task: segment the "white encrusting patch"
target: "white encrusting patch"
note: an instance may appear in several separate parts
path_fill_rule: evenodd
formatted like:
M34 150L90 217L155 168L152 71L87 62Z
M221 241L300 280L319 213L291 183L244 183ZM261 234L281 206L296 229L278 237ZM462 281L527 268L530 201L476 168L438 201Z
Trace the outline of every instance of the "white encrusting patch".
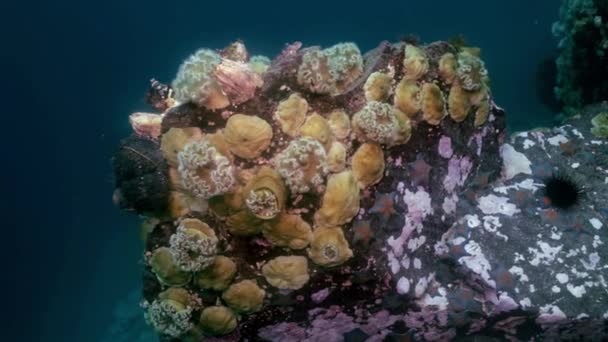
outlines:
M437 290L438 296L432 296L426 293L424 297L421 301L423 303L422 307L426 307L433 306L437 307L441 311L446 310L449 304L449 302L446 296L446 292L445 288L441 287Z
M531 300L527 297L523 299L522 299L519 303L522 308L524 308L531 307L532 305Z
M529 178L522 181L508 186L504 186L496 187L492 190L495 192L500 193L507 195L508 190L522 190L520 189L530 190L534 193L543 184L539 183L534 183L533 179Z
M577 298L581 298L586 292L585 287L584 285L575 286L570 283L569 282L566 286L567 290L575 297Z
M561 321L566 319L567 317L561 309L557 305L548 304L540 308L540 313L536 320L536 322L540 324L547 323L551 323Z
M579 167L580 165L580 163L576 162L572 164L571 163L571 167L575 169Z
M563 273L560 273L556 274L556 279L562 284L564 284L568 282L569 280L569 278L567 274Z
M523 142L523 148L527 150L528 149L536 144L535 142L529 139L525 139Z
M528 262L534 266L538 266L539 264L550 265L555 259L557 255L562 249L562 245L555 247L550 246L549 244L543 241L537 241L537 245L539 246L540 250L536 248L529 247L527 252L531 253L533 258Z
M497 229L503 226L500 222L499 217L495 216L484 216L483 219L483 226L486 231L495 235L505 240L506 241L508 241L508 236L504 235Z
M568 139L564 136L560 134L556 135L556 136L549 138L546 139L548 143L554 146L558 146L561 144L568 142Z
M561 290L558 286L554 285L555 286L552 286L551 290L553 291L551 292L557 293L561 292Z
M451 195L453 196L445 197L442 206L442 208L446 214L450 214L454 212L455 212L457 203L458 203L458 198L455 193Z
M402 295L409 293L410 285L410 280L404 277L402 277L398 280L397 285L397 292Z
M502 214L508 216L514 216L512 215L520 212L516 205L508 202L509 198L505 197L500 197L492 194L478 198L479 205L478 206L481 211L485 214Z
M467 222L468 227L473 228L475 228L479 226L481 222L480 221L477 215L465 215L464 217Z
M516 266L512 266L509 270L510 273L519 277L519 280L522 282L526 282L530 280L524 272L523 268Z
M391 269L391 271L394 275L395 274L400 271L400 266L399 262L395 257L392 251L389 251L387 255L388 255L389 264Z
M600 257L597 252L595 252L588 255L588 257L589 261L584 260L580 260L580 261L583 265L583 267L587 270L595 270L600 262Z
M428 192L424 191L422 187L419 187L415 193L411 192L406 188L403 198L405 203L408 207L408 216L423 219L428 215L433 213L433 209L431 203L431 198Z
M514 147L509 144L502 145L500 150L501 156L503 160L503 174L505 179L508 180L521 173L527 174L531 175L532 173L530 160L522 153L515 150Z
M408 240L407 247L410 251L410 252L414 252L415 251L426 242L426 237L424 235L414 238Z
M589 221L593 227L597 230L601 229L603 225L603 224L600 220L596 218L593 218L589 220Z
M425 293L429 283L431 281L434 279L434 273L432 273L426 277L421 277L417 283L414 290L414 294L416 298L418 298L422 297Z
M495 281L491 279L489 272L492 268L489 262L483 253L481 247L474 241L469 241L464 247L465 251L469 254L469 256L465 256L458 259L458 262L466 267L473 272L479 275L486 283L492 287L495 287Z
M598 248L599 246L604 244L601 240L599 236L595 234L593 240L592 245L594 248Z

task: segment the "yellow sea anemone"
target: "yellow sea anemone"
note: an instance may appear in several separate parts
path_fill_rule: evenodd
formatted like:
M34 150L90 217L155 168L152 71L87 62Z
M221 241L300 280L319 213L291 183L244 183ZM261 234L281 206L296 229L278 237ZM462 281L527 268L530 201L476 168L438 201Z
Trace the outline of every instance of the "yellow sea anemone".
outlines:
M272 129L270 125L264 120L256 116L252 116L240 114L235 114L228 119L223 133L224 139L232 153L242 158L251 159L259 157L269 146L273 136Z
M309 281L308 264L306 257L300 256L279 256L266 263L262 268L262 273L269 284L280 289L287 289L296 290L301 288Z
M341 265L353 256L353 253L348 244L340 227L329 227L327 228L318 228L313 233L313 240L310 248L308 251L308 255L315 264L326 267L331 267Z
M360 188L363 189L380 181L384 174L385 163L383 150L378 144L368 143L363 143L352 156L352 172Z
M360 201L359 187L355 178L352 172L348 170L337 174L331 175L328 180L326 190L323 196L321 206L315 214L314 219L316 227L326 227L342 225L350 221L358 213Z

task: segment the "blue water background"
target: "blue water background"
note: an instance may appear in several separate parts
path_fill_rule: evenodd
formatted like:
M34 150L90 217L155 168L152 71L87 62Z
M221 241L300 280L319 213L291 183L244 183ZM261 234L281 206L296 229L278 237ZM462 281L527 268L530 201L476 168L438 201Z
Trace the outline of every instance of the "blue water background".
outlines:
M553 53L555 43L550 33L551 23L557 18L558 0L464 1L386 1L348 2L316 1L248 2L228 1L127 1L108 0L99 2L79 1L50 1L42 3L11 2L2 5L3 20L2 77L1 83L4 158L2 172L3 250L3 282L10 290L3 292L10 306L4 309L7 336L19 336L19 341L101 341L113 319L112 312L118 303L139 288L142 246L139 239L138 218L118 211L111 202L112 186L111 156L120 139L131 133L127 118L131 112L150 110L142 101L150 77L169 82L183 59L199 47L221 48L236 38L243 39L253 54L276 55L286 42L301 41L306 45L328 46L341 41L355 41L363 51L374 48L382 40L396 41L408 33L417 34L423 42L444 39L463 33L472 45L480 46L492 79L492 88L496 101L507 110L511 129L524 129L539 125L550 125L555 114L541 103L537 94L536 68L540 61Z

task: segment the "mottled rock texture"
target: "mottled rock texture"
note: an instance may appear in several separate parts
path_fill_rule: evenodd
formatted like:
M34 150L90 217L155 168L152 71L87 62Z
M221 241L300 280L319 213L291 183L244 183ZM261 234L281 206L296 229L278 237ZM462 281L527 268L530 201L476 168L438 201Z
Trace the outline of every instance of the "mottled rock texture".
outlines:
M329 268L309 263L309 281L294 291L273 288L263 277L262 264L283 255L307 256L307 251L275 247L261 235L241 237L226 231L221 215L193 211L185 216L200 218L216 231L219 250L237 264L236 281L254 279L266 293L261 311L239 317L238 330L218 340L317 341L366 341L445 340L477 334L500 339L551 339L584 337L590 340L607 338L608 298L607 222L608 142L590 135L591 118L608 105L592 106L559 128L534 130L507 136L504 113L487 89L487 122L472 113L458 123L448 115L432 125L421 119L421 113L412 116L411 136L407 143L383 148L385 165L382 180L360 192L360 209L354 219L340 227L354 255L343 264ZM208 135L226 126L226 118L236 113L254 114L271 124L274 133L268 148L255 160L234 157L234 165L242 170L266 163L294 139L282 132L273 115L279 103L297 91L308 103L309 112L327 116L338 109L351 116L366 105L364 85L369 75L378 71L392 74L396 84L404 74L404 44L383 43L363 56L363 73L336 96L315 94L298 84L296 72L304 54L311 50L298 43L287 46L263 75L263 85L250 100L216 111L186 103L169 108L162 119L162 133L176 127L196 127ZM558 173L575 179L584 190L579 201L566 210L554 207L545 197L545 180ZM440 57L458 50L447 43L439 42L421 46L430 66L417 82L435 84L446 97L451 87L442 81L437 69ZM323 196L314 192L290 197L285 209L311 223ZM173 218L159 217L160 223L147 235L146 248L148 252L167 245L177 225ZM151 303L163 289L148 266L144 271L144 299ZM198 296L203 307L215 305L223 294L219 291L202 290L191 283L184 287ZM362 143L352 137L344 140L349 157ZM386 103L393 103L393 95L389 93Z

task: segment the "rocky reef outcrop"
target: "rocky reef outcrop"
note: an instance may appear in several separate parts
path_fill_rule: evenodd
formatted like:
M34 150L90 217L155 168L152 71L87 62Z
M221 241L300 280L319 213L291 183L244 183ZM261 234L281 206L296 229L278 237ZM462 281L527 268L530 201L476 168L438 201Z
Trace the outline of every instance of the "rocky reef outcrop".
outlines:
M164 341L203 341L361 341L446 340L476 336L510 340L574 338L606 338L607 309L607 223L608 141L596 135L603 120L593 119L608 109L605 104L590 108L562 126L506 135L505 112L494 102L488 76L478 48L453 46L442 41L424 45L382 42L377 48L362 55L352 42L325 48L289 44L274 60L250 57L242 41L221 50L199 50L184 62L172 87L153 81L148 98L161 119L138 113L131 144L147 139L146 150L120 148L116 158L117 192L121 196L124 182L152 173L162 186L162 196L154 195L154 206L148 204L149 191L129 192L127 208L146 215L142 230L146 243L142 298L146 319Z

